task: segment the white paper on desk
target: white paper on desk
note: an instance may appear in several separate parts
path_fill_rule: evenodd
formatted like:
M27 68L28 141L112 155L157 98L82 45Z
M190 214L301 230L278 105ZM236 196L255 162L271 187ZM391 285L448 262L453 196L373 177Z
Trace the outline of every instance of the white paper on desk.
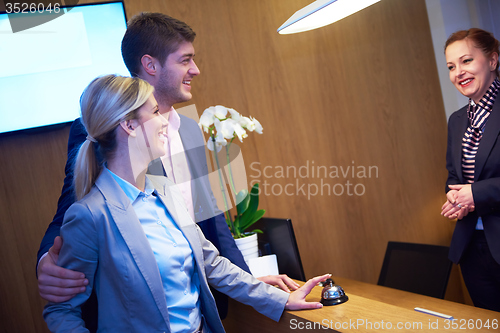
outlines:
M250 259L247 263L253 276L257 278L260 277L270 275L278 275L279 273L276 255L272 254L273 255L268 255L256 258Z

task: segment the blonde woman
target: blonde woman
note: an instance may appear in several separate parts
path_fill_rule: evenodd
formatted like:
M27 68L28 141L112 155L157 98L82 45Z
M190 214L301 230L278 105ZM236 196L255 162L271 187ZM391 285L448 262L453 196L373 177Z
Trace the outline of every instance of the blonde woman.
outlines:
M258 311L278 321L284 309L308 309L321 307L320 302L305 302L305 297L318 282L327 279L326 275L309 280L303 287L292 293L288 293L259 281L219 255L215 247L207 241L186 210L184 200L174 184L164 177L146 175L147 165L154 159L164 154L164 132L167 122L158 112L158 106L152 94L153 88L141 79L108 75L94 80L84 92L81 99L82 121L88 133L87 141L80 148L75 164L75 190L78 201L67 210L61 232L64 241L58 260L60 266L84 273L89 281L86 291L63 303L49 303L44 310L44 317L51 331L87 331L81 318L80 307L95 288L99 304L98 331L129 332L224 332L209 285L239 301L252 306ZM97 155L102 156L104 163L99 165Z

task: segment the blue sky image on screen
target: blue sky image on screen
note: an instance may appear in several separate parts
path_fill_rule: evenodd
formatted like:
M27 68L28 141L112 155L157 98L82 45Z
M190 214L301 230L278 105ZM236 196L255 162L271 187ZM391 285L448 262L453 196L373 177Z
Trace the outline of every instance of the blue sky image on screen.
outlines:
M126 20L122 2L78 6L58 18L33 28L15 33L12 32L6 13L0 15L0 72L0 133L73 121L80 116L79 99L85 87L97 76L111 74L129 75L121 56L121 41L126 29Z

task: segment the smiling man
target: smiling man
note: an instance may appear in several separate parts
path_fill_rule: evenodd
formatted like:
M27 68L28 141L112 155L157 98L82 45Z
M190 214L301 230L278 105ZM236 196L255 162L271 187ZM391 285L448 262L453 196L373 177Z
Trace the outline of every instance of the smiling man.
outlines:
M178 185L192 218L200 227L208 240L214 244L222 255L244 270L249 270L228 229L222 212L217 208L208 179L203 135L195 121L177 113L173 107L174 104L188 101L192 98L191 89L192 80L201 73L194 61L195 52L193 42L196 34L187 24L163 14L157 13L141 13L132 18L122 41L122 55L125 63L132 76L137 76L147 81L155 88L154 93L160 111L169 122L167 129L166 155L149 166L149 173L167 176ZM85 141L87 134L78 118L71 127L68 145L68 158L65 170L66 175L56 214L49 226L40 246L37 268L39 291L43 298L52 302L62 302L85 290L88 283L83 274L65 269L56 265L62 241L58 236L65 212L75 200L73 185L73 169L74 151ZM260 278L260 280L280 287L286 291L299 288L297 284L285 275ZM227 296L214 293L221 318L225 317L227 310ZM91 331L95 330L89 320L95 319L95 304L89 307L94 314L84 316Z

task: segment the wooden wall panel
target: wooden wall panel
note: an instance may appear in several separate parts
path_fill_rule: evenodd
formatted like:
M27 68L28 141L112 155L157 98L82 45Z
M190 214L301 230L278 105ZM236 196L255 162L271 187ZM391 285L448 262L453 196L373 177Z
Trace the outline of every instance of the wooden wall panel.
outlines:
M439 244L448 244L453 224L439 217L439 208L443 200L444 164L446 125L433 57L433 53L424 2L385 1L325 28L297 35L281 36L274 31L294 11L288 7L301 8L307 1L249 2L242 3L214 2L196 19L185 18L199 34L195 43L197 58L202 74L193 81L194 101L200 111L209 105L223 104L258 118L265 127L263 136L251 135L242 146L249 176L256 176L260 173L249 168L252 162L259 162L260 169L310 165L332 167L373 166L378 168L378 178L364 179L349 176L340 178L260 177L261 183L267 181L268 195L262 195L262 206L273 216L291 217L298 234L299 247L304 258L306 275L312 276L326 271L375 283L381 266L387 240L401 240ZM322 186L322 181L331 185L362 184L367 192L363 195L317 195L309 199L299 190L301 185ZM299 195L275 195L288 184L298 184L293 187ZM324 252L319 243L329 249L328 261L319 254ZM198 7L189 14L198 15Z
M140 11L160 11L187 22L198 33L195 42L196 60L202 74L193 80L193 100L185 105L194 103L200 112L208 106L221 104L258 118L264 127L264 135L250 134L242 146L249 181L257 179L268 188L261 196L261 207L267 209L268 216L292 218L306 274L310 277L326 272L375 284L380 270L387 241L392 240L448 245L454 225L439 215L441 205L444 200L446 123L424 1L384 0L352 16L324 28L295 35L280 36L275 30L297 10L312 1L306 0L267 0L235 1L125 0L128 18ZM42 133L15 135L0 138L1 216L0 239L5 245L0 261L2 272L0 296L4 300L0 306L1 332L43 332L45 325L41 316L43 302L38 295L34 270L36 252L46 227L54 213L62 182L68 127ZM310 174L306 177L275 174L281 168L294 167L303 170L308 164ZM347 192L347 181L364 195L326 194L327 184L339 193L341 185ZM336 168L356 167L356 173L332 178L329 173ZM312 165L329 168L328 176L311 176ZM361 178L357 171L372 166L372 178ZM324 191L308 198L307 187ZM289 195L279 192L287 187Z
M0 316L1 320L0 332L43 332L47 330L41 314L45 302L39 297L35 270L37 250L44 233L56 210L57 202L63 182L69 126L64 126L59 128L37 132L14 134L0 137L0 156L2 156L0 166L1 183L0 196L0 241L4 246L0 257L1 277L0 292Z

